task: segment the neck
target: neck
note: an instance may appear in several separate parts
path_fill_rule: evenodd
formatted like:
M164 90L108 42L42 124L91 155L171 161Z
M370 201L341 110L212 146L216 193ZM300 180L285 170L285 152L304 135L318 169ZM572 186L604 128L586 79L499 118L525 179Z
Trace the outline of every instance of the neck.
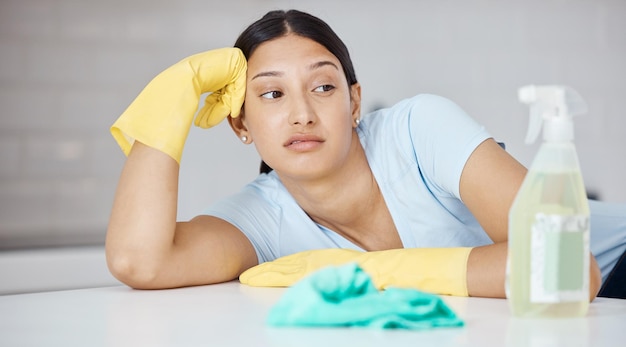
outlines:
M296 179L292 178L284 179L281 175L281 180L288 190L303 209L314 221L335 231L354 241L358 239L360 234L367 230L363 224L366 216L371 215L384 203L376 181L370 168L363 148L357 138L351 153L341 167L326 174L312 179Z

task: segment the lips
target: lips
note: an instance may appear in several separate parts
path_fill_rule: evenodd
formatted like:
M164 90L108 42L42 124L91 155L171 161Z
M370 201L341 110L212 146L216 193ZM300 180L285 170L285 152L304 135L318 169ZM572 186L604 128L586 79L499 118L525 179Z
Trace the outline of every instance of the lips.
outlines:
M290 137L284 144L285 147L296 149L309 149L318 145L324 142L324 140L318 136L310 134L297 134Z

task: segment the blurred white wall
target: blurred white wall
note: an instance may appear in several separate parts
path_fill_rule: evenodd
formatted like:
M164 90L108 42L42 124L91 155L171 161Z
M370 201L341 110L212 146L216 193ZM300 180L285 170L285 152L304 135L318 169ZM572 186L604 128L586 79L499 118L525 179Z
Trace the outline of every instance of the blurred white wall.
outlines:
M18 283L26 276L43 279L30 287L56 289L35 272L12 271L10 264L17 251L5 251L35 245L99 244L103 240L116 183L124 158L109 134L108 127L155 74L184 57L208 49L231 45L246 26L270 9L295 8L309 11L327 21L349 47L363 91L364 111L420 93L436 93L456 101L479 121L523 163L528 166L538 146L523 145L527 122L527 108L516 101L517 88L526 84L566 84L576 88L589 103L589 114L576 119L576 139L586 187L608 201L626 203L626 2L621 0L447 0L366 1L190 0L166 1L130 0L91 1L73 0L1 0L0 7L0 245L0 274L6 283ZM192 129L183 158L180 189L179 218L188 220L216 199L235 191L255 176L260 161L252 146L244 146L237 140L226 123L209 130ZM43 261L31 268L65 277L57 262ZM95 267L105 268L101 246L92 249ZM115 283L110 277L99 281L84 281L84 285ZM76 286L75 281L67 279L68 286Z

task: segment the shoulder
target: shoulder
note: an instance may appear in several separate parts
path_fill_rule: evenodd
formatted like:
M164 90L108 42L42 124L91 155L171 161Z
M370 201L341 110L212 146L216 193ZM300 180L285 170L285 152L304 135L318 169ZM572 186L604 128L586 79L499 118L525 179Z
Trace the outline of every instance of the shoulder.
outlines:
M451 100L441 96L430 94L419 94L413 97L402 100L390 107L377 110L363 116L361 123L357 129L362 143L366 148L374 146L391 146L403 148L415 148L416 141L420 142L431 141L438 142L456 138L458 132L483 128L474 120L459 106Z
M289 201L290 196L274 173L259 175L256 179L245 186L238 192L216 202L204 210L201 214L217 217L231 224L242 232L250 241L256 251L259 262L271 260L279 256L280 233L285 214L290 215L292 210L298 208Z
M381 162L380 166L390 167L395 164L395 171L403 172L405 168L417 165L425 181L429 182L431 188L458 195L458 183L463 166L471 153L480 143L490 136L484 127L473 119L456 103L444 97L431 94L421 94L405 99L388 108L379 110L365 116L359 127L361 141L369 156L374 158L371 162ZM388 154L395 153L394 157Z
M425 124L443 124L456 120L460 120L473 121L461 107L451 100L441 96L430 94L418 94L416 96L402 100L390 107L377 110L363 116L360 128L364 135L372 134L375 130L398 127L406 129L410 126L417 126Z
M441 112L445 111L452 112L463 111L456 103L449 99L438 95L423 93L425 94L418 94L412 97L401 100L389 107L379 110L386 114L402 115L403 114L419 112L424 113L434 110Z
M282 201L288 193L274 172L267 174L260 174L251 182L247 184L238 192L218 201L205 210L205 212L218 212L221 214L241 214L246 210L255 211L262 210L266 213L271 212L277 213Z
M476 122L456 103L449 99L441 96L430 94L420 94L402 101L392 108L394 114L405 114L409 122L408 126L414 131L421 129L427 129L428 132L444 129L447 131L451 128L462 127L470 123L475 126Z

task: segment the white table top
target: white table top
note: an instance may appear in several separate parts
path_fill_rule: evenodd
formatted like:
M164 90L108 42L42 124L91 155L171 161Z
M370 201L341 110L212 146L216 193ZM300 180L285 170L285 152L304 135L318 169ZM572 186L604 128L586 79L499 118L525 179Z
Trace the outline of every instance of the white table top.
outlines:
M269 309L279 298L285 289L248 287L235 282L221 284L169 290L149 291L132 290L124 286L31 294L0 296L0 346L149 346L153 347L164 346L324 346L429 346L622 346L626 344L626 300L598 298L591 304L589 313L585 318L563 319L517 319L510 316L506 300L477 298L444 297L445 302L467 323L463 328L438 328L426 331L382 330L363 328L274 328L266 326L265 319Z

